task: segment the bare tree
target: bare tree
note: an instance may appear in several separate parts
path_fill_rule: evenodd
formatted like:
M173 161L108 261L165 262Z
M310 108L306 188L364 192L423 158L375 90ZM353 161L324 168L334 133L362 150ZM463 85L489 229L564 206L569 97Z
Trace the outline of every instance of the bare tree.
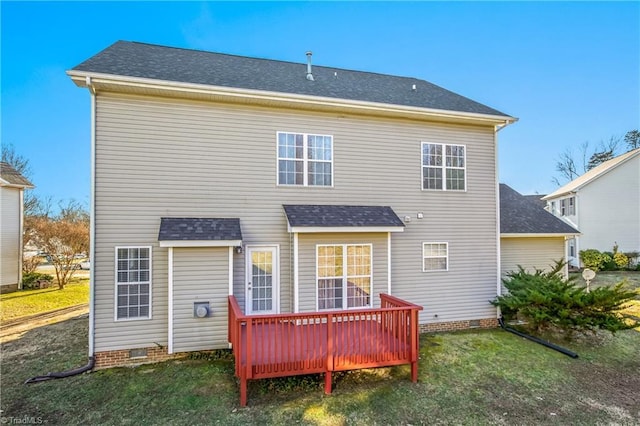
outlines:
M636 130L632 130L626 133L624 137L624 140L627 144L630 150L636 149L640 147L640 131Z
M3 144L1 151L1 161L8 163L22 175L26 178L33 182L32 177L32 169L28 158L18 153L17 152L12 144ZM50 200L41 200L30 188L24 192L24 216L30 216L36 214L42 211L44 206L50 204Z
M588 141L581 144L577 157L571 148L567 148L564 152L560 154L556 163L556 171L560 173L560 177L553 177L552 181L559 186L564 182L573 180L579 176L604 162L613 158L619 154L622 138L613 136L606 140L601 140L599 144L591 148ZM580 165L575 159L580 158ZM634 131L626 133L628 135ZM625 141L627 141L627 136L625 136ZM633 135L628 138L633 138Z

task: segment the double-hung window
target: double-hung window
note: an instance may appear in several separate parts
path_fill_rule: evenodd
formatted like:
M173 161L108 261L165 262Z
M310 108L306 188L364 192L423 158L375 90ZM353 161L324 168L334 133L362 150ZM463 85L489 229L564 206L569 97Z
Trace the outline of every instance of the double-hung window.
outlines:
M278 185L311 186L333 186L333 136L278 132L277 136L278 142Z
M423 245L423 272L434 271L448 271L448 243L444 242L425 242Z
M116 247L116 320L141 319L149 319L151 315L151 247Z
M464 145L456 145L422 142L422 190L466 191L466 151Z
M317 245L317 290L318 310L325 310L367 307L371 306L372 275L371 270L372 248L371 244L345 244L341 245Z

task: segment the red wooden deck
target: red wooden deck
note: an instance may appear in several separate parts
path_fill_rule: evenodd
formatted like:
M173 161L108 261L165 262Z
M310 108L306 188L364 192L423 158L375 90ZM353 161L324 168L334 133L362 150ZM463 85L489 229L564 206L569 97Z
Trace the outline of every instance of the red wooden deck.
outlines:
M294 314L262 315L243 315L234 296L229 296L229 340L233 347L235 361L236 375L240 380L240 397L242 407L247 403L246 391L247 380L303 374L325 373L325 393L331 393L331 372L338 371L405 364L411 364L412 380L417 382L418 336L418 312L421 307L381 293L381 308L357 310Z

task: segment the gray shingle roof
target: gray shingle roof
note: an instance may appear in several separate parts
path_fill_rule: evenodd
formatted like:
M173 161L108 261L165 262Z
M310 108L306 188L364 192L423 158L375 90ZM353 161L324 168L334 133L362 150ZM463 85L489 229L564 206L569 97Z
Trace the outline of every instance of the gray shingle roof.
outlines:
M0 178L4 181L9 185L19 187L29 188L33 188L33 184L20 173L12 166L8 163L4 162L0 162Z
M543 209L539 203L528 199L505 184L500 184L500 232L503 234L576 234L580 232L578 231L564 221Z
M77 66L72 70L178 82L324 97L462 112L483 114L507 117L506 114L420 79L333 68L314 65L312 69L314 81L306 80L306 59L301 53L301 63L296 63L161 46L135 42L119 41ZM417 90L412 90L414 84Z
M336 205L283 205L290 227L404 227L404 223L389 206L358 206Z
M215 241L238 240L242 239L240 224L239 218L161 218L161 222L158 239L160 241Z

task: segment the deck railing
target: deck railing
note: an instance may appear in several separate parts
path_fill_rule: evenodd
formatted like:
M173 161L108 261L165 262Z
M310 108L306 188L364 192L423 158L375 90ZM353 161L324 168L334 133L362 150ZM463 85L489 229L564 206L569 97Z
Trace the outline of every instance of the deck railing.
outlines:
M292 314L250 315L243 314L234 296L229 296L229 316L228 337L233 349L235 361L235 374L240 380L240 403L245 407L247 400L247 380L303 374L325 373L325 393L331 393L331 372L405 364L411 364L411 380L417 382L418 340L418 312L423 308L387 294L381 294L381 308Z

